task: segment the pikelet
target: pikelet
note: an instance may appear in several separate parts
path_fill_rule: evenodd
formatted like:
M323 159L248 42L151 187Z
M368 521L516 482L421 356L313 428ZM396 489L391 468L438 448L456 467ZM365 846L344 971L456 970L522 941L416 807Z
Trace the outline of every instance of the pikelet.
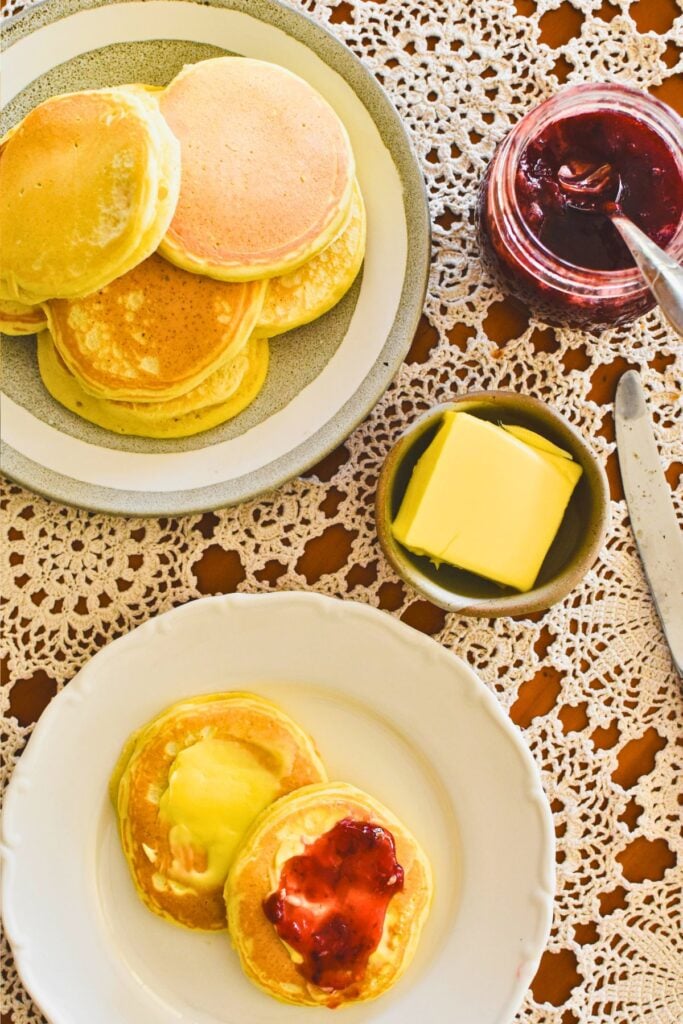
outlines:
M230 284L187 273L155 254L98 292L79 300L53 300L45 304L49 326L58 353L84 390L97 398L133 402L163 402L185 395L244 349L259 316L267 284L263 281Z
M250 280L287 274L313 257L338 235L349 215L354 179L354 159L347 132L331 106L307 82L276 64L246 58L225 56L186 66L159 97L161 111L182 146L181 190L174 217L159 250L167 258L187 270L228 281Z
M225 888L229 933L247 977L274 998L295 1005L338 1007L349 1003L374 999L386 992L406 970L413 956L430 907L433 889L432 871L425 853L404 824L375 798L349 784L337 781L304 787L284 797L263 811L250 830L234 861ZM396 885L386 907L377 945L365 944L367 936L357 930L358 917L365 918L374 893L371 883L377 869L369 866L358 876L344 855L372 850L375 825L387 831L394 847L395 866L386 881ZM328 851L311 871L304 862L321 838L325 841L336 827L350 825L358 838L353 840L351 829L336 851ZM287 915L299 918L290 935L310 939L311 961L308 965L300 949L292 948L272 924ZM268 917L268 905L274 899L281 907ZM310 976L320 973L320 985Z
M155 97L142 90L114 88L59 95L35 107L4 139L0 159L0 229L3 251L0 273L0 298L33 305L50 298L77 298L93 293L132 268L156 249L173 216L180 185L180 147L161 114Z
M366 241L366 213L360 189L356 181L349 218L340 235L323 250L296 270L270 280L266 297L256 329L258 336L272 337L311 322L327 312L338 303L354 282L364 258Z
M0 331L6 334L19 336L32 334L44 328L47 322L45 314L41 306L33 306L7 300L0 299Z
M311 738L276 705L251 693L229 692L190 698L169 707L127 740L112 776L109 791L117 812L122 846L136 888L143 902L155 913L193 929L218 930L227 927L223 892L226 876L244 834L258 813L272 801L298 787L327 777Z
M66 408L86 420L118 434L160 438L177 438L190 436L217 426L238 415L255 399L264 384L269 364L268 339L252 337L239 354L211 374L199 385L177 398L161 402L131 403L96 398L84 391L77 379L67 368L55 348L48 330L38 336L38 361L41 377L48 392Z

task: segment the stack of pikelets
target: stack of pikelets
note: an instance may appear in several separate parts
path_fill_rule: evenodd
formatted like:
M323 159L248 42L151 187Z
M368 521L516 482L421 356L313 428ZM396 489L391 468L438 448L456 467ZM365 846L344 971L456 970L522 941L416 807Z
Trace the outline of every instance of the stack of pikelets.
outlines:
M346 129L328 103L308 84L280 66L247 58L225 57L186 66L165 89L135 85L55 96L34 109L4 138L0 152L0 226L3 253L0 274L0 325L7 334L39 332L38 363L45 387L63 405L84 418L116 432L153 437L182 437L216 426L242 411L258 394L266 378L269 357L268 338L314 320L334 306L354 282L365 252L365 213Z

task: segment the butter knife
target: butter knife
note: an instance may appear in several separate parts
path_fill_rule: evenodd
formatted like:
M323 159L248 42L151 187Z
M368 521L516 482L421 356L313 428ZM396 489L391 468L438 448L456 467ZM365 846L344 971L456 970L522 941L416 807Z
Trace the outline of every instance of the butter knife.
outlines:
M620 377L616 393L615 412L617 451L625 495L635 539L658 614L677 670L683 676L683 534L678 525L669 489L660 462L640 377L636 371L629 370Z

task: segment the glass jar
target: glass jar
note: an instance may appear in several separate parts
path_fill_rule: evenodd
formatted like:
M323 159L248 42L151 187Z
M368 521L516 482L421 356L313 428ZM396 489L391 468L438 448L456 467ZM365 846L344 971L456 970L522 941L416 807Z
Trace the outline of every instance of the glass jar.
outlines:
M636 120L658 135L672 155L683 184L683 121L671 108L641 91L618 84L586 84L566 88L524 116L497 147L482 184L479 208L479 228L484 260L506 290L523 299L548 322L591 328L624 324L647 312L656 304L638 269L596 270L567 263L548 249L530 229L522 214L522 206L516 185L521 158L527 146L550 126L561 120L589 113L615 113L615 123L621 114ZM683 260L683 210L675 232L666 245L666 251L679 261Z

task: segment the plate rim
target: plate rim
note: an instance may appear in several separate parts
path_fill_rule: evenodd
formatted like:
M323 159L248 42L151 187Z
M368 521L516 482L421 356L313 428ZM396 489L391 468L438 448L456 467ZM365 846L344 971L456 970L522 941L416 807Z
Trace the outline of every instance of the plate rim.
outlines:
M346 440L374 408L393 381L413 339L423 311L431 267L432 230L426 185L412 140L392 100L360 58L324 25L280 0L184 0L191 3L242 12L263 22L267 11L282 31L308 48L344 79L366 108L379 130L378 115L380 111L387 126L379 132L396 167L403 188L407 225L407 256L398 309L381 351L355 393L312 436L276 460L240 477L184 491L135 491L91 484L59 473L32 460L3 441L0 451L0 466L11 480L42 496L75 507L108 514L146 517L197 514L250 501L265 495L309 471ZM32 32L78 12L128 2L132 0L67 0L49 9L46 0L40 1L9 19L0 46L3 51Z
M540 810L542 844L540 848L539 889L543 878L543 891L534 894L540 905L535 936L527 941L535 950L525 961L526 970L519 971L499 1024L509 1024L521 1005L550 936L556 891L554 824L548 798L543 787L541 771L521 733L505 712L494 694L469 664L452 650L384 611L359 601L341 599L311 591L286 591L271 593L243 593L209 596L190 601L149 618L133 629L111 641L94 654L52 700L40 717L10 779L6 792L5 807L0 824L0 904L5 931L13 952L19 977L38 1006L53 1024L69 1024L62 1008L52 1006L50 1000L43 999L30 957L30 942L20 942L20 931L12 904L12 880L22 841L19 829L12 835L13 821L22 791L29 787L33 766L40 761L44 741L54 727L51 722L70 707L76 714L92 689L99 662L114 657L122 645L138 642L147 634L164 633L171 629L174 620L201 607L219 608L228 613L234 606L255 604L316 606L323 614L368 617L393 635L398 642L418 646L428 655L445 663L456 663L459 672L467 679L471 693L465 700L475 698L515 750L525 771L527 796Z

